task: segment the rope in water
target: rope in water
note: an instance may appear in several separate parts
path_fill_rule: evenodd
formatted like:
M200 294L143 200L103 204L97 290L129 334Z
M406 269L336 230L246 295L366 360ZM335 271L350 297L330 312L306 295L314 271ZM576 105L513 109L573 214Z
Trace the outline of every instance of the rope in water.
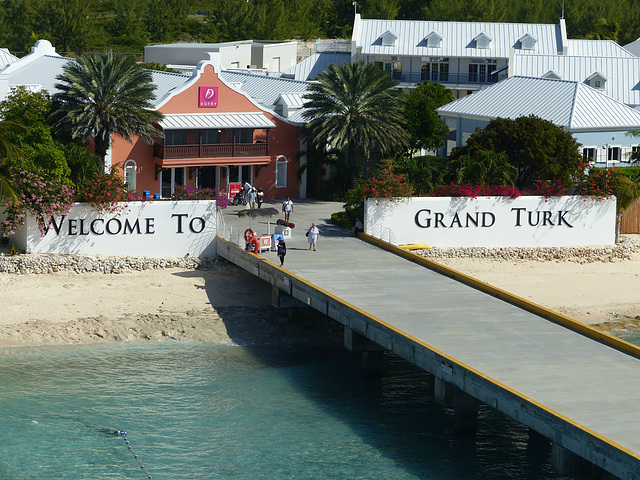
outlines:
M147 475L148 479L152 479L152 476L148 474L148 473L145 468L145 467L141 462L138 457L133 451L129 441L127 437L127 432L123 430L119 430L118 429L117 434L122 436L129 450L132 454L140 466L143 472Z

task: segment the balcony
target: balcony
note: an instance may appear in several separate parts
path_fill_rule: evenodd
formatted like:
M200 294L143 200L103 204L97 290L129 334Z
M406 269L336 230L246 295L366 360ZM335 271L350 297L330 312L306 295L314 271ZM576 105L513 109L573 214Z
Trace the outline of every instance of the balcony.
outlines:
M415 73L409 73L393 72L390 76L399 82L413 84L421 83L425 81L437 82L446 86L457 85L485 85L497 83L499 79L498 75L476 74L464 74L444 73L425 75L419 72Z
M180 145L164 145L156 143L154 146L154 157L164 160L179 159L210 158L249 157L263 157L269 155L267 143L255 143L248 144L240 143L218 144L202 144Z

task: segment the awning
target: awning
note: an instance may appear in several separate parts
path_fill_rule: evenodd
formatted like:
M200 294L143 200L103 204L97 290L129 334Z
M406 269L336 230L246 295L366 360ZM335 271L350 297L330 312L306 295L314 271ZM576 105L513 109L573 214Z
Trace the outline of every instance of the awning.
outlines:
M248 112L246 113L219 113L197 114L166 114L160 124L163 130L205 129L268 128L272 128L276 125L268 119L263 113L257 112Z

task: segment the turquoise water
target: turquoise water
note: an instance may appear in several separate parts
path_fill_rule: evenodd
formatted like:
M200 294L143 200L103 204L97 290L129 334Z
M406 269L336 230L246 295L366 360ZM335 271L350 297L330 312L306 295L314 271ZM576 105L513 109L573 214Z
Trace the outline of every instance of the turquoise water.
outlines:
M270 347L256 348L180 343L118 344L82 346L0 348L0 480L46 479L57 480L143 479L147 477L116 430L126 430L132 449L153 479L427 479L450 480L483 479L556 479L550 467L548 442L538 437L529 438L529 430L487 407L481 407L477 435L463 438L453 432L452 412L433 403L429 376L389 354L382 379L364 377L359 356L337 348Z

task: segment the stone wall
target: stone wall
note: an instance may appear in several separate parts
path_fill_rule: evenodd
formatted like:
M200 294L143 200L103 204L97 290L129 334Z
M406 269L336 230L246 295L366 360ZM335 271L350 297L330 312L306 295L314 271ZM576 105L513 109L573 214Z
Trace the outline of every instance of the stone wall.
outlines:
M71 271L79 274L91 272L113 274L118 274L126 271L171 268L194 269L204 269L211 268L215 263L215 258L195 258L188 257L184 258L170 257L166 258L148 257L81 255L62 255L30 254L28 255L4 256L0 257L0 273L21 274L45 274L66 271Z
M622 236L620 243L610 246L557 247L500 247L496 248L476 247L461 247L421 249L416 251L419 255L434 260L450 258L469 258L488 259L500 261L530 260L539 261L570 261L578 263L605 262L612 262L626 260L630 260L634 254L640 252L637 239L632 236Z

